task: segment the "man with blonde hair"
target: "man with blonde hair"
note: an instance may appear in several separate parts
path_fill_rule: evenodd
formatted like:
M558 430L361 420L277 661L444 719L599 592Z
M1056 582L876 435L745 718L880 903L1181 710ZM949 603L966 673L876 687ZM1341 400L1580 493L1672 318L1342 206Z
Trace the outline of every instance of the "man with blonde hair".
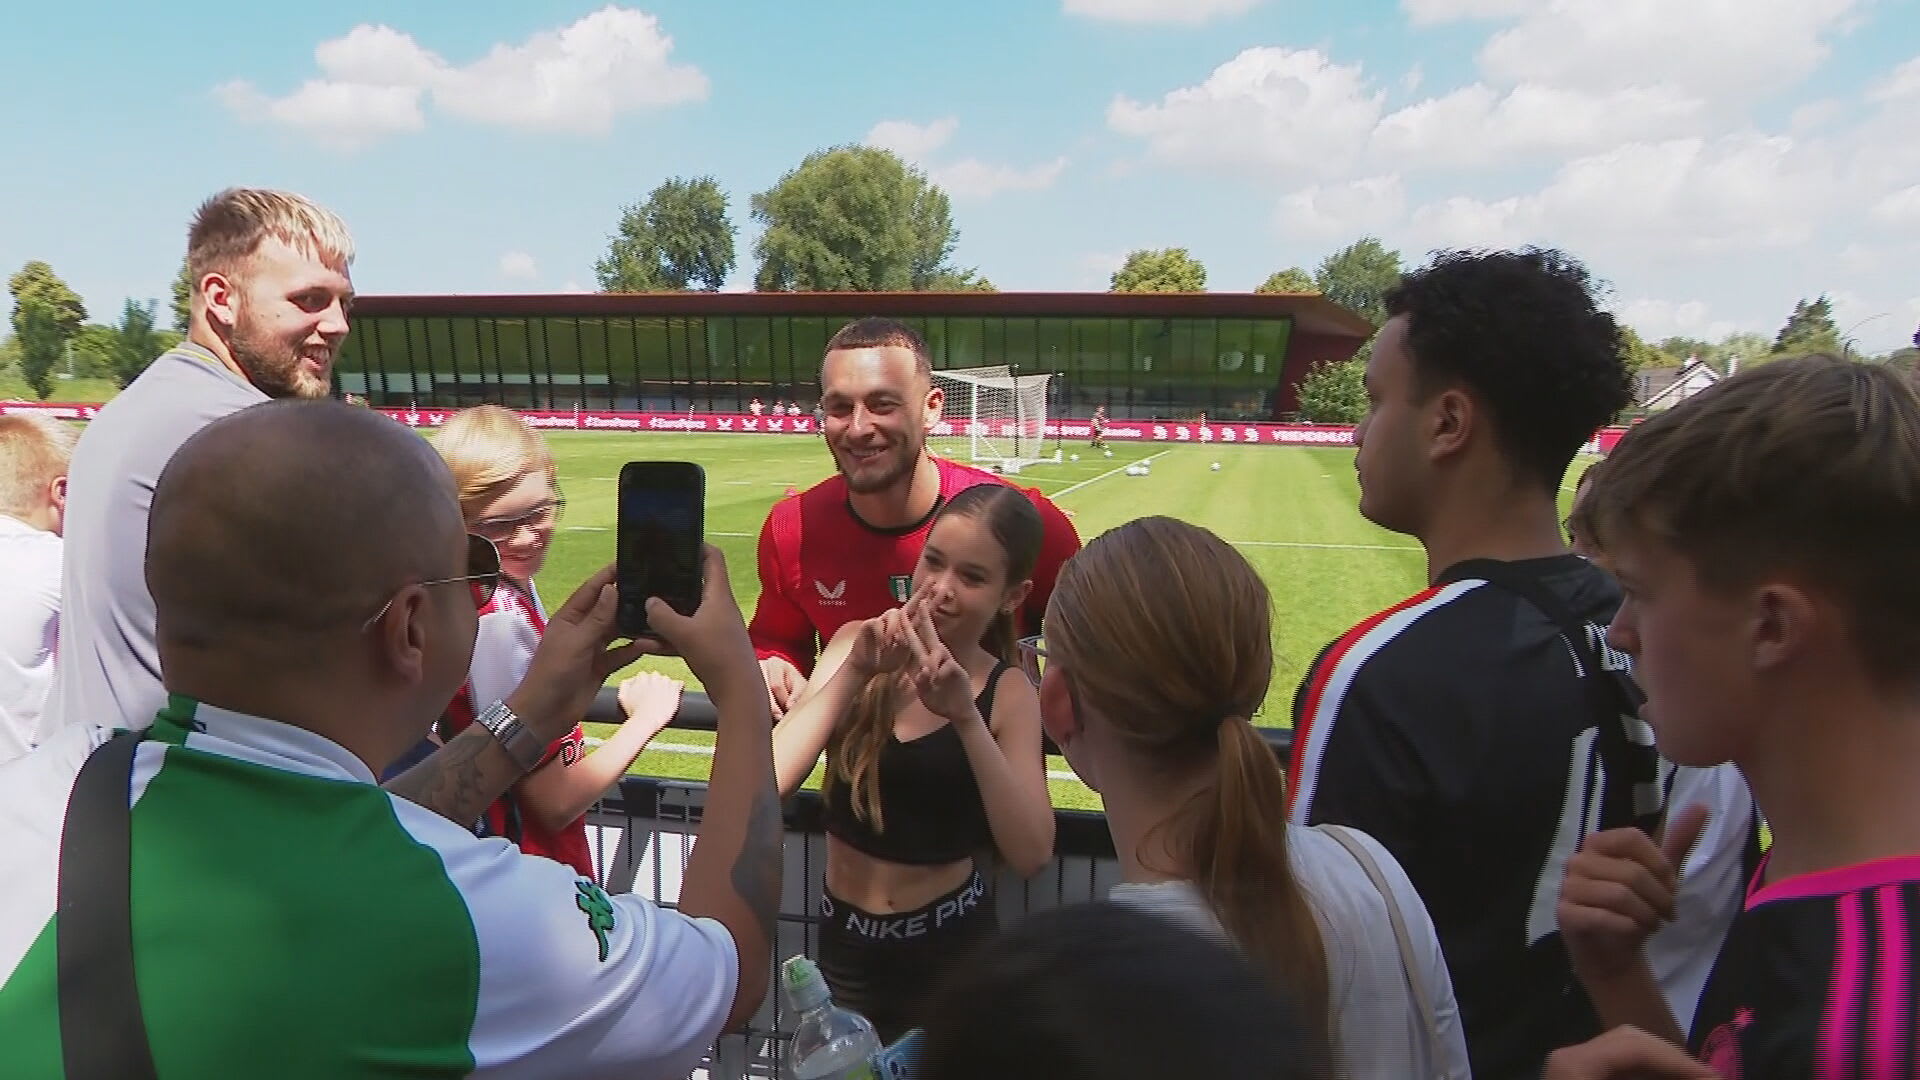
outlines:
M72 426L43 414L0 415L0 762L22 755L33 746L32 737L53 677L54 652L60 608L61 539L66 503L67 475L77 433Z
M180 445L210 422L271 398L320 398L328 393L332 361L348 331L353 244L339 217L297 194L259 189L228 189L202 203L189 228L187 260L192 283L188 339L158 358L92 421L74 453L60 633L61 659L36 742L67 722L144 729L166 702L154 635L155 611L143 574L149 505L159 475Z

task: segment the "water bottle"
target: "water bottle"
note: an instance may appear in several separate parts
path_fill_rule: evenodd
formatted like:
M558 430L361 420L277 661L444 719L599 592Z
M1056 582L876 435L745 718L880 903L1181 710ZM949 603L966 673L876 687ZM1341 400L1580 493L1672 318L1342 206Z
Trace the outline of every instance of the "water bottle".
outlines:
M789 1080L878 1080L875 1062L883 1047L871 1023L859 1014L834 1006L823 976L813 961L801 954L788 959L782 966L782 986L789 1005L800 1014L794 1034L787 1071Z

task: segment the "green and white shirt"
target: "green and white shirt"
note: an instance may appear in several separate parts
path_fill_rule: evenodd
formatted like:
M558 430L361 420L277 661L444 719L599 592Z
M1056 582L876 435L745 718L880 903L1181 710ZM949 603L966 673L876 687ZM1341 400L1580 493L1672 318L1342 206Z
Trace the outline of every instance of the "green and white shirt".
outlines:
M310 731L174 697L137 750L132 783L132 922L142 1008L160 1077L262 1076L295 1077L685 1077L717 1035L731 1006L739 972L734 944L722 924L665 910L630 895L610 896L555 861L524 855L503 839L481 839L424 808L384 792L358 757ZM59 836L69 791L80 765L107 732L73 724L37 752L0 767L0 1011L0 1076L61 1077L54 924Z

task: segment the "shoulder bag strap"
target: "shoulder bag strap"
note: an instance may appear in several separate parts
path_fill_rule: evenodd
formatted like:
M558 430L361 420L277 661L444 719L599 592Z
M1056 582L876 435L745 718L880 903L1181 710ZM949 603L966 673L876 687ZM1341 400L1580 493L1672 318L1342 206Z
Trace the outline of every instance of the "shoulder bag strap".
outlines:
M1436 1015L1422 979L1402 909L1382 870L1365 845L1355 838L1347 827L1328 824L1323 824L1315 827L1335 839L1360 865L1385 903L1400 955L1404 976L1416 1006L1420 1012L1432 1059L1438 1061L1443 1043L1438 1033Z
M82 765L70 796L60 844L56 918L57 990L65 1080L154 1080L156 1075L135 978L130 902L131 817L129 798L134 755L142 736L122 731L94 751Z
M1638 714L1638 704L1627 686L1609 670L1592 641L1593 624L1574 613L1566 601L1537 578L1499 560L1478 559L1462 563L1447 571L1447 580L1482 579L1525 600L1555 624L1582 666L1582 684L1598 733L1597 744L1603 771L1609 781L1603 801L1602 828L1631 824L1655 836L1664 813L1657 752L1646 738L1636 739L1629 731L1629 716Z

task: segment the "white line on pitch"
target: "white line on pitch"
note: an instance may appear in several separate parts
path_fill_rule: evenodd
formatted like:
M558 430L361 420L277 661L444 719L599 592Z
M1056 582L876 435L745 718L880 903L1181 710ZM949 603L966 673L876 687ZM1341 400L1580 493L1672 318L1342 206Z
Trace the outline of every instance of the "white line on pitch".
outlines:
M1170 450L1163 450L1145 458L1124 464L1087 480L1081 481L1048 496L1052 500L1056 500L1093 483L1124 471L1128 465L1151 461L1170 452Z
M609 531L608 527L586 526L567 526L564 531L585 532L602 532Z
M1332 543L1269 541L1229 541L1232 545L1241 546L1316 549L1344 550L1395 551L1422 551L1422 547L1403 545L1344 544Z

